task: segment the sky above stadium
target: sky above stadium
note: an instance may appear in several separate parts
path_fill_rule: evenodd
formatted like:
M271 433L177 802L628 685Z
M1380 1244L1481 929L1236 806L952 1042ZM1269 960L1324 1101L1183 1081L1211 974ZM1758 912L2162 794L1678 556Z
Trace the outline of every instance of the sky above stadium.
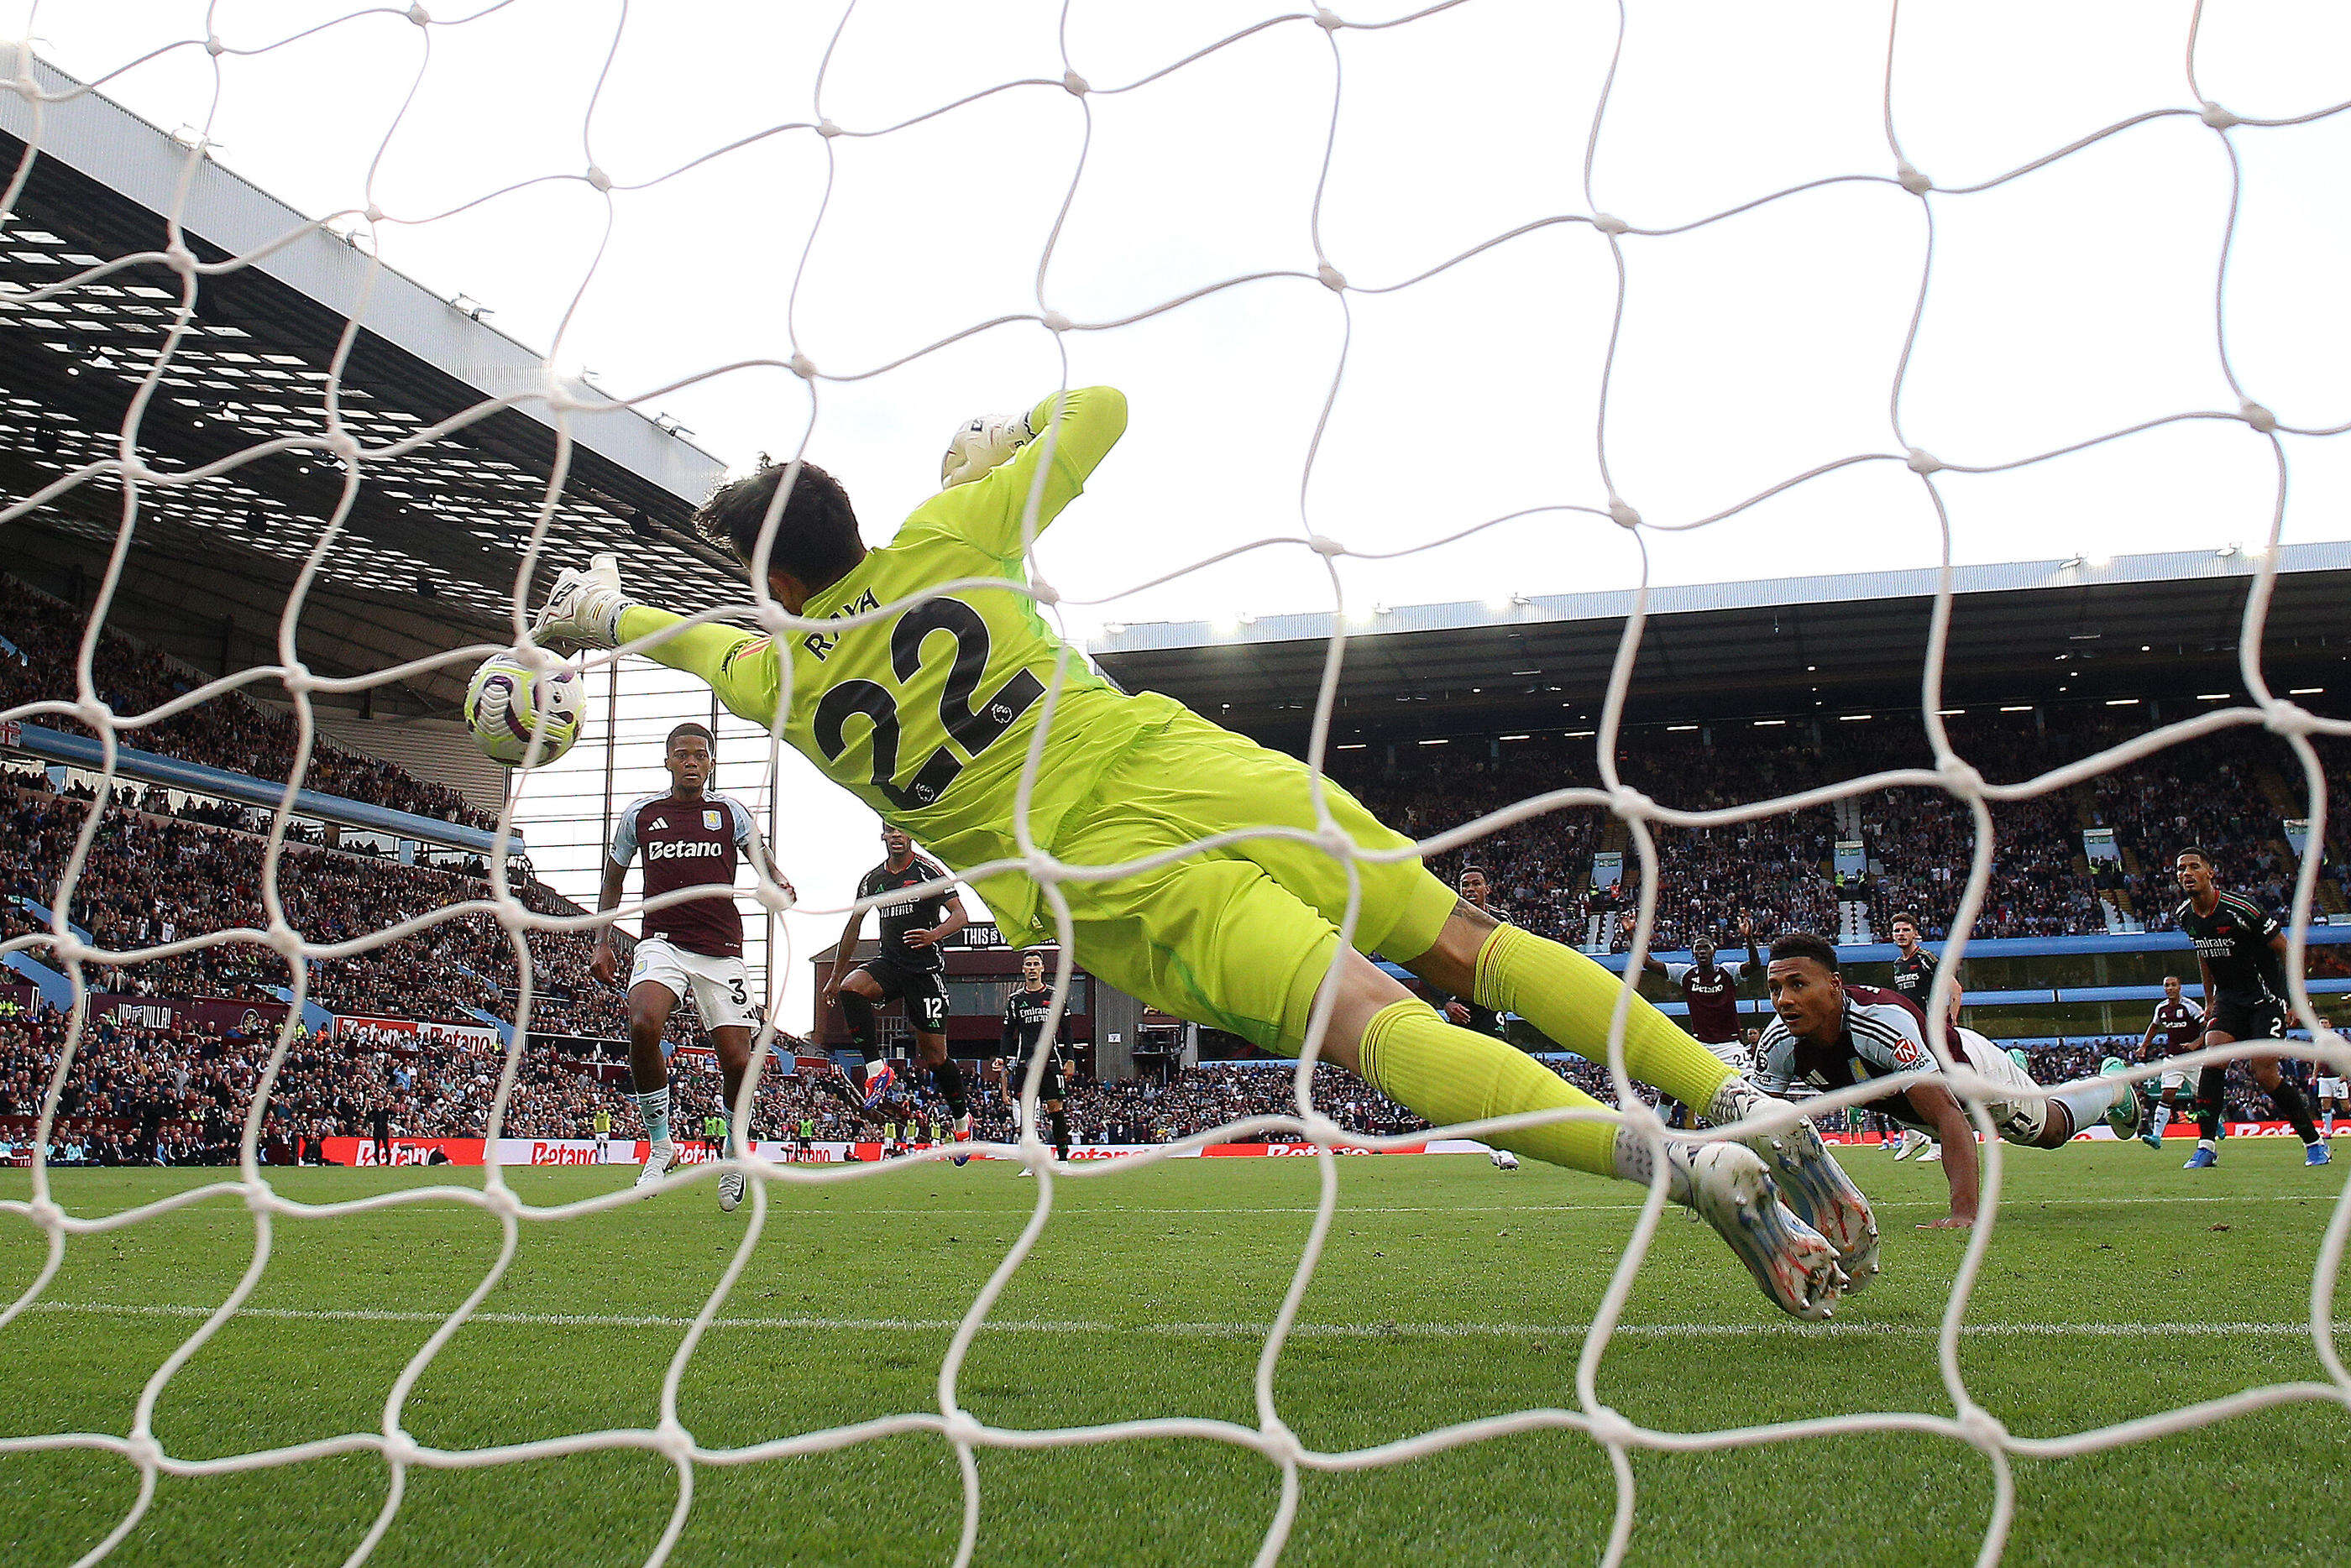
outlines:
M1186 64L1188 56L1278 13L1261 0L958 5L906 0L839 6L636 5L560 0L436 9L434 27L353 5L214 5L209 26L238 56L164 45L206 36L205 5L110 2L0 8L41 55L164 128L203 128L220 162L308 214L381 209L378 254L602 389L675 416L729 466L807 450L845 481L875 541L932 489L944 435L967 414L1019 408L1061 384L1116 383L1133 401L1132 433L1039 553L1072 627L1331 607L1323 563L1295 542L1186 571L1209 555L1313 531L1394 559L1341 564L1353 607L1631 587L1720 579L1932 566L1945 546L1925 485L1896 461L1851 463L1702 528L1629 533L1600 515L1612 488L1654 525L1690 524L1838 459L1917 446L1951 463L2006 464L2171 413L2236 408L2215 335L2215 281L2231 197L2228 148L2195 116L2155 118L1992 190L1920 200L1887 181L1886 4L1635 5L1584 191L1585 142L1618 26L1613 4L1478 0L1394 27L1326 30L1293 16ZM1978 4L1906 5L1894 57L1891 122L1904 156L1945 191L1985 182L2129 117L2190 106L2188 3ZM2210 547L2266 536L2276 482L2270 446L2240 422L2199 420L1992 475L1942 475L1954 559L1979 562ZM2350 116L2233 132L2243 187L2221 317L2243 391L2296 426L2350 422ZM2339 5L2210 5L2193 58L2201 96L2247 119L2300 116L2350 97L2351 19ZM872 854L869 817L803 769L784 778L785 859L812 902L837 905ZM2289 437L2288 541L2351 537L2351 450L2343 439ZM1625 234L1623 328L1599 431L1617 263L1583 214L1674 229L1803 183L1853 175L1677 234ZM1932 209L1933 276L1894 423L1891 395L1926 257ZM1386 3L1338 8L1353 24L1406 15ZM776 364L799 353L821 373L809 383Z

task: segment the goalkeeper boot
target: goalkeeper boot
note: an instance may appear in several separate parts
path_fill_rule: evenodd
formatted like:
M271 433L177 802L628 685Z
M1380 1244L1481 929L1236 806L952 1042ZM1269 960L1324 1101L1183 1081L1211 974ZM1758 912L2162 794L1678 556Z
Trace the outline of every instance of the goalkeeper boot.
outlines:
M2142 1121L2142 1108L2136 1085L2120 1085L2121 1095L2105 1114L2105 1119L2118 1138L2128 1139L2139 1136ZM2127 1072L2127 1065L2118 1057L2109 1056L2103 1059L2099 1070L2101 1075L2110 1077Z
M2193 1170L2209 1169L2217 1167L2217 1152L2212 1149L2199 1147L2183 1166L2183 1169Z
M732 1212L739 1206L745 1192L746 1179L744 1173L739 1170L727 1170L719 1179L717 1189L718 1204L723 1212Z
M2305 1167L2324 1167L2331 1164L2331 1155L2326 1144L2323 1141L2305 1145Z
M674 1140L664 1139L650 1144L647 1158L634 1184L638 1188L658 1183L675 1159L678 1150Z
M1782 1203L1779 1190L1762 1159L1740 1144L1723 1142L1697 1145L1671 1144L1667 1150L1667 1162L1683 1179L1681 1199L1716 1230L1748 1267L1764 1293L1789 1314L1813 1322L1829 1317L1845 1279L1831 1243Z
M557 578L532 628L534 638L540 642L561 641L587 647L608 649L618 644L618 622L623 611L633 607L621 584L615 554L597 554L586 567L567 568Z
M1878 1272L1879 1236L1869 1201L1839 1165L1810 1119L1799 1119L1787 1128L1750 1137L1740 1141L1766 1163L1791 1210L1834 1246L1846 1280L1843 1289L1848 1294L1864 1291ZM1785 1106L1740 1078L1728 1080L1705 1112L1719 1126Z

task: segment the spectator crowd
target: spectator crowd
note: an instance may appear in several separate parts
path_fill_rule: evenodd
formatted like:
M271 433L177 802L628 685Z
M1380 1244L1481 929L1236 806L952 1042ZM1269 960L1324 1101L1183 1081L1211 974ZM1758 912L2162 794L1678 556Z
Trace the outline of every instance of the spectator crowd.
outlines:
M291 774L297 753L297 727L292 716L261 708L236 692L225 692L151 726L119 732L119 743L259 777L282 779ZM78 611L0 575L0 622L19 657L0 659L0 711L40 700L71 699L77 691L76 671L86 619ZM314 738L303 787L440 820L488 828L495 819L465 803L455 789L418 778L389 762L355 753ZM93 652L95 694L120 716L132 717L160 707L204 683L202 678L124 638L102 633ZM59 714L40 714L27 722L86 735L87 727Z
M2109 904L2158 930L2172 925L2171 855L2192 842L2216 855L2224 885L2283 910L2297 869L2281 819L2298 813L2298 767L2274 737L2241 728L2199 738L2064 789L1995 805L1991 894L1972 933L1980 939L2105 931ZM266 815L241 805L131 785L100 812L65 914L110 952L156 949L270 924L265 889L308 944L349 944L490 896L483 863L413 867L299 829L268 867ZM1931 941L1949 934L1978 835L1969 808L1941 788L1907 786L1709 828L1653 828L1661 891L1656 949L1683 948L1701 934L1729 945L1742 915L1763 942L1791 928L1838 931L1840 901L1865 904L1882 940L1896 910L1918 910ZM88 1032L65 1084L57 1147L91 1161L214 1162L232 1158L275 1040L208 1025L131 1026L108 1020ZM280 1066L264 1120L266 1144L296 1154L329 1136L482 1137L503 1059L464 1044L303 1035ZM1671 807L1710 812L1931 761L1915 723L1833 724L1832 734L1739 724L1628 732L1619 764L1625 783ZM1430 859L1448 881L1475 864L1511 919L1575 946L1614 940L1643 877L1639 845L1624 822L1583 805L1533 814ZM471 910L307 966L305 994L332 1012L467 1023L514 1019L523 982L513 936L487 913ZM1384 820L1423 840L1561 787L1601 784L1589 741L1537 739L1334 753L1333 774ZM1068 1108L1081 1140L1152 1143L1293 1107L1288 1072L1209 1065L1134 1083L1074 1085ZM0 774L0 941L41 933L95 804L87 788L58 794L40 768ZM2085 708L1951 721L1963 759L1993 782L2026 781L2137 734L2140 716ZM618 1062L581 1044L576 1059L537 1046L524 1054L503 1125L515 1137L585 1137L600 1112L633 1133ZM93 991L277 1002L296 978L276 949L250 937L88 970ZM293 767L293 722L228 692L122 738L123 742L266 778ZM624 999L588 972L592 934L528 932L534 1032L609 1041L625 1034ZM15 653L0 659L0 709L73 691L80 619L59 603L0 576L0 618ZM911 1087L867 1113L817 1075L774 1072L762 1080L759 1132L846 1140L944 1117L928 1090ZM321 742L303 776L309 787L446 821L489 826L452 790ZM95 646L96 691L119 714L147 711L195 687L199 676L110 634ZM37 1114L63 1035L57 1016L0 1016L0 1119ZM1316 1070L1318 1107L1364 1133L1411 1134L1422 1124L1346 1074ZM707 1056L690 1053L676 1080L678 1115L691 1127L720 1108ZM2321 908L2345 908L2346 812L2335 812L2322 847ZM1004 1068L983 1074L979 1136L1011 1136ZM580 912L518 864L507 884L528 910L549 916ZM2035 1054L2046 1082L2084 1074L2105 1043L2077 1044ZM1868 873L1840 886L1834 874L1836 842L1852 836L1865 844ZM2351 757L2332 742L2322 752L2335 800L2351 799ZM1571 1061L1557 1070L1604 1100L1614 1094L1602 1068ZM2082 836L2111 828L2119 858L2092 861ZM691 1008L672 1014L675 1042L700 1043ZM2233 1075L2231 1114L2250 1114L2258 1097ZM1613 887L1593 875L1603 854L1623 857Z

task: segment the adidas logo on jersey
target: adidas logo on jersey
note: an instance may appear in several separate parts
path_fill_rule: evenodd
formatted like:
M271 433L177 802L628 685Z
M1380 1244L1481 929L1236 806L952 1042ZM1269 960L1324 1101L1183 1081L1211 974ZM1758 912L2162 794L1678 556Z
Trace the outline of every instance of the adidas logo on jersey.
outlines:
M725 847L721 843L706 840L654 842L645 846L644 852L647 861L693 857L721 857Z

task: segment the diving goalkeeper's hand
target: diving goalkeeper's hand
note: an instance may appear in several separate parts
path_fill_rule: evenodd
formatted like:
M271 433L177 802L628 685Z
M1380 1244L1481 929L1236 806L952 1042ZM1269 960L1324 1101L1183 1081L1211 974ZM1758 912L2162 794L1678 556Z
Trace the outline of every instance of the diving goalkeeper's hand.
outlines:
M1038 435L1026 411L1011 415L974 417L958 428L950 441L941 464L941 489L945 489L978 480L1011 458Z

